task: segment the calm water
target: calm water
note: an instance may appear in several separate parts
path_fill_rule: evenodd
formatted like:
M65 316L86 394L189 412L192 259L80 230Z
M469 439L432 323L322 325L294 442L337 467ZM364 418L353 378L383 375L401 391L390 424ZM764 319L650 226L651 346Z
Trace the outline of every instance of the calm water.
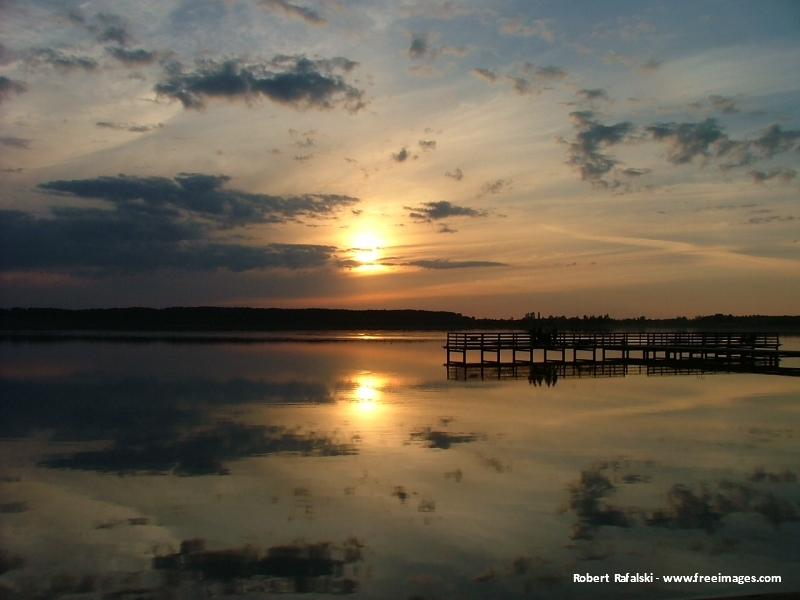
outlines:
M0 344L0 593L5 597L53 597L78 593L124 597L190 598L234 594L262 597L280 593L353 594L361 598L690 597L800 590L800 378L742 374L562 379L553 386L531 386L527 380L455 381L446 379L442 334L373 341L197 344L79 342ZM574 583L574 574L623 574L780 575L783 583Z

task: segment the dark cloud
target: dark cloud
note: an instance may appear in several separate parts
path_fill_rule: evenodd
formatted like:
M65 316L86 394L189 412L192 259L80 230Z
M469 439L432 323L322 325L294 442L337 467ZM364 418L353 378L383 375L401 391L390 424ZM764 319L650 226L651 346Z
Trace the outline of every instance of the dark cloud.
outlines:
M638 177L649 174L651 173L651 169L643 168L629 168L620 171L620 175L621 174L628 177Z
M573 141L566 142L569 146L567 164L578 170L582 180L601 185L609 185L607 181L601 179L619 163L614 158L602 153L600 149L622 143L629 134L633 133L634 127L630 122L622 122L612 125L603 125L596 120L595 113L591 111L578 111L569 113L578 132Z
M432 448L444 450L449 449L454 444L470 443L479 440L480 436L474 433L453 433L445 431L434 430L428 426L411 432L410 437L411 442L419 443L428 448Z
M9 136L0 137L0 144L13 148L26 149L30 148L29 144L33 140L29 139L21 138Z
M101 374L99 379L74 376L44 380L8 378L0 378L0 388L4 401L0 407L0 437L7 438L27 437L41 431L50 431L56 440L69 441L128 440L137 444L154 439L174 439L190 428L208 425L216 409L248 405L317 405L334 403L333 396L324 384L312 381L266 381L236 378L222 381L207 378L158 381L153 379L129 378L118 379Z
M452 204L448 201L438 201L436 202L426 202L420 207L413 208L406 206L405 209L412 211L409 216L415 220L428 222L456 216L479 217L486 216L486 212L473 209Z
M435 150L436 148L436 141L434 140L424 141L426 140L419 140L418 145L424 150Z
M457 168L452 172L449 171L445 173L445 176L453 179L457 181L461 181L462 180L464 176L462 170L459 168Z
M248 270L276 268L301 269L324 266L336 249L330 246L281 244L254 246L213 241L207 228L163 215L156 215L123 206L112 211L93 209L53 209L54 218L36 218L20 211L0 210L0 271L53 269L84 277L99 277L114 274L125 274L169 268L194 271L224 269L239 272Z
M15 53L8 49L4 44L0 43L0 65L6 65L11 63L15 58Z
M577 91L576 95L582 96L588 100L608 100L608 96L605 90L600 88L596 88L592 89L582 89Z
M58 50L50 48L38 48L28 52L25 58L26 62L30 65L36 67L43 65L48 65L65 72L81 69L88 71L92 71L97 69L98 65L97 61L89 57L82 56L68 55Z
M177 99L188 109L202 109L207 98L219 98L252 100L263 96L274 102L300 109L313 108L327 110L341 105L353 114L365 106L363 99L364 92L346 83L340 72L348 73L359 64L342 57L327 59L311 60L301 56L286 56L282 55L265 64L246 64L240 60L231 60L221 63L214 61L198 61L195 70L187 73L181 64L175 63L169 66L162 81L153 88L158 95Z
M327 23L326 19L322 17L315 11L309 8L292 4L281 0L261 0L258 5L267 8L271 11L302 20L313 25L322 25Z
M719 95L710 95L708 98L710 104L712 108L726 114L738 113L739 109L734 98L727 97Z
M716 120L710 118L700 123L685 122L681 123L661 123L645 128L655 140L667 142L672 146L667 158L672 164L682 164L691 162L697 156L707 159L712 156L719 156L727 153L731 146L729 138L720 127Z
M98 121L95 126L104 128L137 133L144 133L164 126L162 124L152 125L137 125L133 124L104 121Z
M194 270L228 269L234 271L275 268L300 269L324 266L336 248L318 245L270 244L255 246L226 242L217 238L219 230L254 223L281 223L308 218L331 217L338 209L352 206L358 199L336 195L271 196L221 188L227 177L196 174L182 174L174 179L116 176L85 180L61 180L40 184L39 188L45 192L106 201L106 209L65 207L52 208L52 218L38 218L24 212L7 210L0 213L0 269L5 271L25 269L57 269L85 276L102 276L114 273L132 273L167 268Z
M406 147L404 147L399 151L392 154L392 159L398 162L403 162L407 160L411 156Z
M567 74L564 70L559 67L553 66L538 66L531 63L527 62L522 65L523 71L536 78L554 81L558 80L562 80L566 78Z
M531 84L528 80L519 77L507 76L507 79L513 83L513 87L514 91L522 95L528 94L533 91Z
M462 56L467 53L466 48L462 47L445 46L440 44L434 46L432 42L436 39L437 35L428 33L416 33L408 32L411 39L408 51L408 56L414 60L424 60L433 61L442 55L447 54Z
M600 466L587 471L582 471L579 481L571 483L568 487L569 501L569 509L576 515L577 519L570 535L570 539L592 540L601 526L630 527L632 523L623 511L607 502L605 498L613 494L617 489L604 473L604 467Z
M4 76L0 76L0 104L9 99L11 94L20 94L26 92L28 88L27 84L21 81L11 79Z
M93 33L97 41L101 43L114 42L122 46L126 46L134 41L133 36L128 32L126 21L118 15L109 13L97 13L90 23L86 24L87 29Z
M762 183L765 181L776 178L782 182L787 183L797 176L797 170L778 168L767 171L760 171L754 170L748 171L755 183Z
M658 60L654 59L650 59L640 65L637 70L641 73L645 73L652 72L656 70L661 66L662 62Z
M456 233L457 231L458 230L454 229L447 224L445 223L440 223L437 227L437 233Z
M795 217L790 215L784 216L776 215L772 215L768 217L754 217L745 222L745 224L760 224L776 222L790 222L795 220Z
M489 267L495 267L510 266L505 263L489 261L455 261L435 259L436 260L421 260L404 263L408 266L413 266L425 269L436 270L440 270Z
M314 218L332 215L336 210L354 205L359 200L348 196L310 194L295 196L274 196L262 194L253 194L237 190L222 188L231 178L224 175L210 175L195 173L181 173L173 179L160 177L106 176L83 180L60 180L39 184L39 188L48 192L104 200L115 205L118 209L150 215L176 217L179 211L187 211L191 216L211 220L223 226L243 225L249 223L280 223L305 217Z
M129 66L134 66L150 64L156 61L157 56L155 52L142 49L129 49L122 47L107 47L106 51L114 57Z
M431 51L430 41L430 37L428 34L416 33L411 35L411 42L408 51L409 57L413 59L421 59L427 57Z
M478 196L480 197L489 194L497 194L511 190L512 180L498 179L493 181L487 182L482 186Z
M39 466L61 469L72 469L124 474L147 473L173 473L185 476L224 475L230 472L225 464L242 458L282 453L296 454L302 456L336 456L356 454L352 445L335 443L330 437L314 434L305 435L285 430L281 427L269 427L224 421L207 430L195 431L192 435L142 443L132 443L128 440L120 440L104 450L93 450L52 456L40 461Z
M800 141L800 131L796 130L784 131L778 124L774 124L769 127L761 131L761 135L752 142L752 146L768 158L780 153L790 151L796 142ZM800 151L800 145L794 149Z
M470 70L470 73L490 83L495 83L497 79L497 75L492 70L481 68L475 68Z
M331 542L309 543L299 542L271 547L264 551L248 543L243 547L212 551L206 550L205 539L191 539L181 542L179 553L154 556L153 569L169 571L168 580L176 585L190 585L204 595L212 593L212 584L223 582L229 586L234 583L247 589L254 588L278 594L350 595L359 592L358 568L350 567L353 577L346 576L345 567L363 559L363 543L352 536L339 545Z

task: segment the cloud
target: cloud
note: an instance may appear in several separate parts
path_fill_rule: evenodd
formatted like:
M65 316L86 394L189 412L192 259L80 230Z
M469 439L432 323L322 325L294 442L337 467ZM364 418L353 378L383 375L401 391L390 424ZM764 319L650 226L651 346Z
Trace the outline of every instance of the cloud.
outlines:
M577 91L575 95L582 96L588 100L608 100L608 96L605 90L598 88L593 89L582 89Z
M26 92L28 88L27 84L21 81L11 79L4 76L0 76L0 104L5 101L8 100L11 94L20 94Z
M122 46L126 46L133 41L133 36L127 31L124 19L117 15L108 13L99 13L95 15L94 23L87 26L95 35L98 42L115 42Z
M359 199L347 196L311 194L296 196L274 196L262 194L253 194L237 190L224 189L223 185L231 179L227 176L192 173L181 173L173 179L159 177L107 176L83 180L60 180L39 184L39 188L47 192L103 200L123 210L158 216L177 216L178 211L187 211L192 217L206 219L224 226L244 225L250 223L281 223L297 220L302 217L315 218L332 215L336 210L354 205Z
M156 60L157 56L155 52L142 49L131 50L121 47L107 47L106 51L114 57L129 66L152 64Z
M551 90L554 88L546 86L540 82L532 82L524 78L508 75L507 74L506 79L512 82L514 91L521 95L533 94L538 95L546 91Z
M98 121L95 126L104 128L139 133L143 133L151 131L164 126L162 124L152 125L138 125L126 123L121 123L105 121Z
M430 427L425 427L411 431L409 440L413 443L419 443L427 448L446 450L451 448L453 444L460 444L473 442L479 440L481 436L475 433L453 433L445 431L434 430Z
M198 61L194 71L185 73L182 65L175 63L170 65L163 79L154 88L158 95L173 98L180 101L186 109L202 109L209 98L220 98L249 100L263 96L274 102L300 109L317 108L325 111L341 105L353 114L366 105L362 99L364 92L346 83L340 72L348 73L359 64L342 57L327 59L310 60L303 56L291 56L279 55L268 63L245 64L242 60L231 60L220 63L215 61Z
M531 36L536 35L548 41L554 41L556 34L548 27L553 21L549 19L538 19L533 21L533 25L525 25L522 19L516 18L503 18L499 20L499 29L501 34L508 35Z
M736 105L735 99L719 95L710 95L708 98L710 104L714 109L726 114L731 114L738 113L739 109Z
M609 51L605 58L603 60L604 64L609 65L616 63L619 63L625 65L630 65L632 61L631 58L624 55L621 55L613 51Z
M96 60L89 57L70 55L65 54L58 50L50 48L38 48L30 51L26 54L25 60L27 64L33 67L38 67L44 65L48 65L65 72L69 72L78 69L82 69L86 71L93 71L99 66Z
M437 229L437 233L456 233L457 231L458 230L454 229L447 224L446 223L442 223L438 225Z
M643 168L630 168L619 171L622 175L630 177L639 177L645 175L651 174L651 169Z
M749 171L754 183L762 183L765 181L776 178L783 183L788 183L797 176L797 170L778 168L767 171L759 171L755 170Z
M548 66L538 67L531 63L525 62L521 68L527 73L536 78L548 80L564 80L568 74L559 67L553 66Z
M474 11L460 3L453 0L444 0L439 2L433 1L424 1L413 4L400 7L399 12L403 15L409 17L425 17L435 19L451 19L463 14L470 14Z
M477 77L482 79L490 83L495 83L497 79L497 75L491 70L482 68L475 68L470 70L470 73Z
M711 118L699 123L686 122L682 123L661 123L645 128L655 140L667 142L672 146L667 158L672 164L684 164L692 161L695 157L700 156L706 159L713 155L721 155L726 153L729 146L730 139L722 130L716 120Z
M792 149L795 143L800 140L800 131L796 130L792 131L783 131L779 124L774 124L769 127L761 131L761 136L752 141L752 146L758 150L767 157L770 158L775 154L786 152ZM795 150L800 151L800 145Z
M434 260L424 260L412 261L404 264L409 266L413 266L425 269L437 270L450 269L472 268L489 267L494 267L509 266L504 263L488 261L453 261L436 259Z
M529 81L523 78L511 76L507 76L507 79L513 83L513 87L514 91L521 95L528 94L532 92L532 87Z
M640 65L636 70L640 73L651 73L657 70L661 65L663 61L656 60L651 58Z
M452 172L449 171L445 173L445 176L453 179L457 181L461 181L462 180L464 176L462 170L459 168L457 168Z
M324 266L331 258L336 248L322 245L269 243L260 245L231 243L219 238L219 232L232 227L255 223L283 223L308 218L325 218L359 201L347 196L310 194L284 197L249 193L221 188L229 177L197 174L181 174L175 178L115 176L84 180L61 180L39 184L39 189L48 193L101 200L108 204L102 208L53 207L51 218L38 218L25 212L9 210L0 211L0 270L56 269L82 276L104 276L115 273L132 273L171 268L195 271L225 269L235 272L271 268L302 269Z
M487 182L482 186L478 196L480 197L489 194L496 194L512 190L511 189L512 180L498 179L493 181Z
M427 34L412 34L411 41L408 51L409 58L418 59L425 58L428 54L430 50L429 35Z
M434 140L427 141L423 140L419 140L418 144L424 151L431 150L435 150L436 148L436 141Z
M311 25L322 25L327 23L326 19L322 17L315 11L309 8L292 4L281 0L262 0L257 4L277 13L282 14L290 17L299 19Z
M611 125L603 125L596 120L595 113L591 111L577 111L569 113L578 132L573 141L566 142L569 146L567 164L578 170L582 180L602 185L609 185L601 178L612 169L619 162L614 158L602 153L600 149L622 143L629 134L633 132L634 126L628 122L622 122Z
M297 270L325 266L335 249L329 246L295 244L272 244L253 246L213 241L209 230L196 223L119 208L113 211L93 209L61 208L52 210L55 218L36 218L20 211L0 210L0 271L45 270L65 271L75 276L94 277L152 271L167 268L194 271L225 269L235 272L259 269L282 268Z
M411 156L406 147L404 147L399 151L392 154L392 159L398 162L403 162L407 160Z
M21 138L9 136L0 137L0 144L10 147L14 148L23 149L30 149L29 143L33 140L29 139Z
M465 47L457 47L441 45L432 46L432 44L438 36L431 33L419 33L407 32L411 40L407 55L413 60L423 60L432 61L445 54L461 56L465 55L467 51Z
M414 208L406 206L405 209L412 211L409 216L415 220L428 222L456 216L481 217L488 215L485 211L480 211L467 207L459 206L446 201L439 201L435 202L424 202L421 207Z

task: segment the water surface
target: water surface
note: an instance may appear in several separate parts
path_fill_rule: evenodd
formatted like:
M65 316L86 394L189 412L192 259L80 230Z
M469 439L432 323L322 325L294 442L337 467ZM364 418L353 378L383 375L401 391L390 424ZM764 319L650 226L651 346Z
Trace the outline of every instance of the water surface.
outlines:
M266 343L112 343L93 341L0 344L0 581L3 592L21 598L78 594L189 598L231 594L262 596L281 593L354 594L362 598L691 597L800 590L800 483L800 378L742 374L560 378L554 385L533 385L526 379L448 381L444 367L443 334L347 336L347 341L331 342L329 335ZM781 584L666 583L654 577L698 573L706 575L781 575ZM653 573L653 582L578 584L573 576Z

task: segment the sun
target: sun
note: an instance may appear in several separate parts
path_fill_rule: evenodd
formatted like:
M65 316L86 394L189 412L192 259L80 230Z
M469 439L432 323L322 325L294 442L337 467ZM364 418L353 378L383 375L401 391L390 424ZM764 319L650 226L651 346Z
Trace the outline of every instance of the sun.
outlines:
M375 262L380 256L381 243L379 239L375 234L368 232L363 232L356 235L353 239L353 246L352 250L354 259L361 264L370 264Z

